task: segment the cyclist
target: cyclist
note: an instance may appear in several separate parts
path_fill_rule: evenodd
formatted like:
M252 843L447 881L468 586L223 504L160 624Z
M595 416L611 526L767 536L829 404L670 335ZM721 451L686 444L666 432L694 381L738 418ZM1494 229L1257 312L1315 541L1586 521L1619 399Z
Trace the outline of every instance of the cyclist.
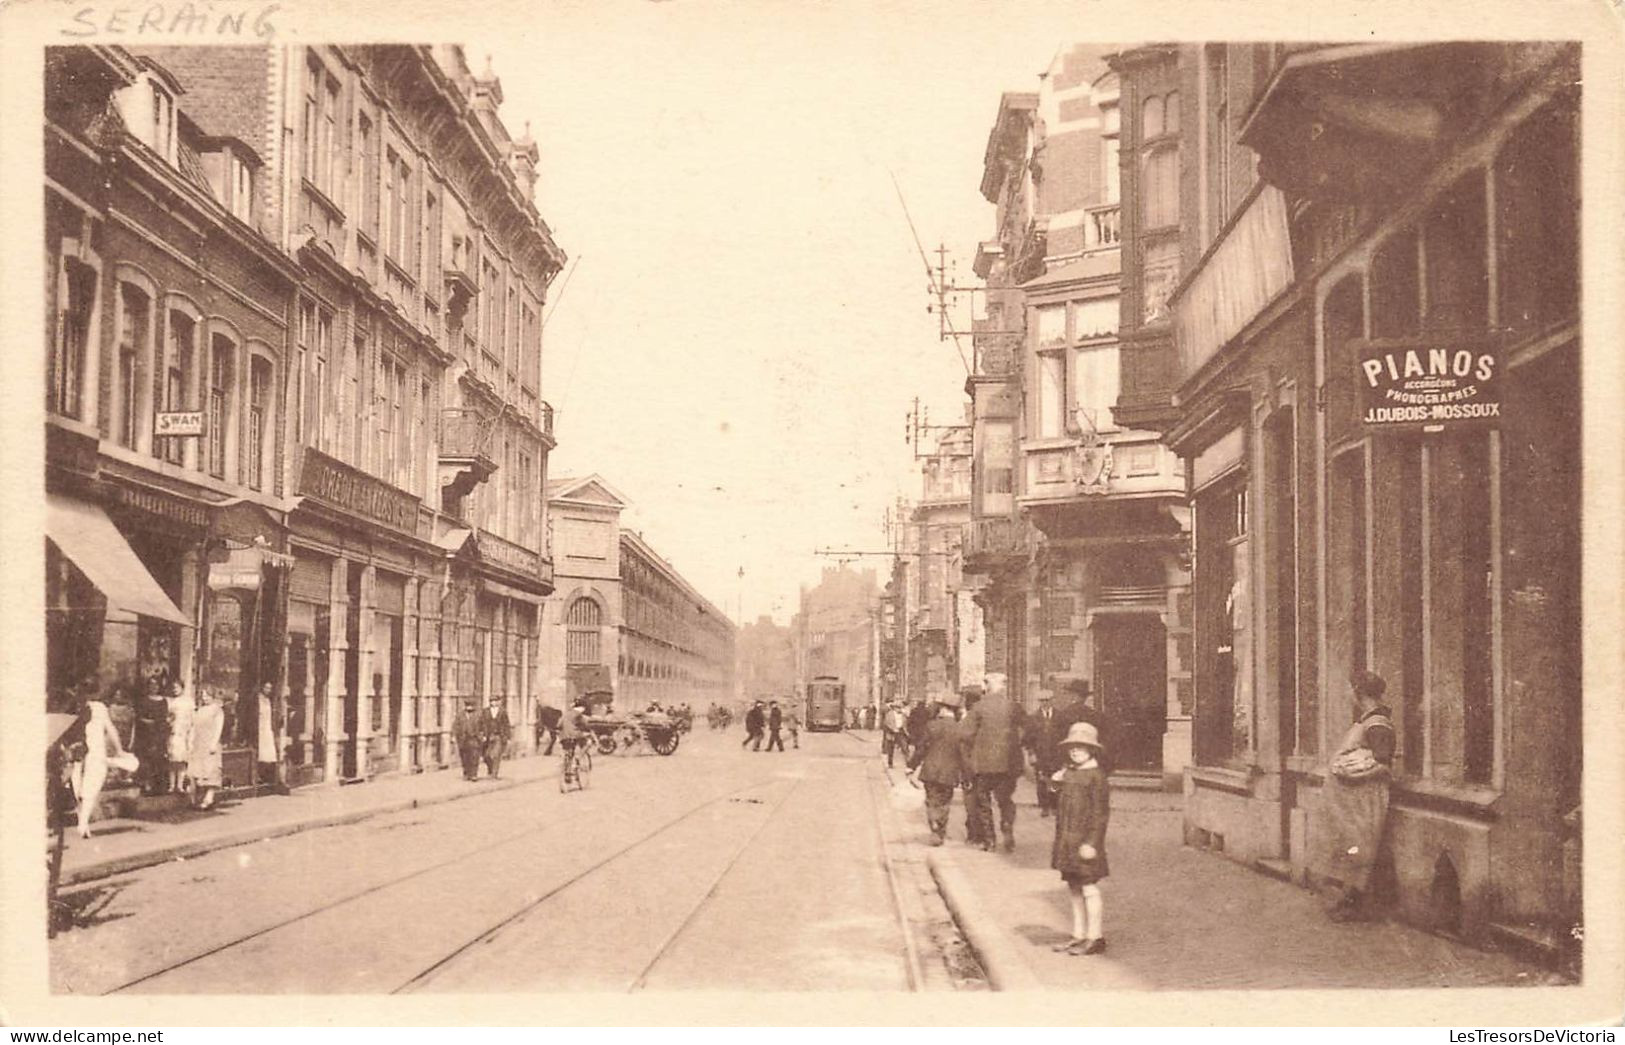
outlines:
M582 696L577 698L568 712L561 716L558 728L558 738L562 751L563 762L562 771L566 782L573 782L576 772L576 758L579 745L591 741L586 721L587 696Z

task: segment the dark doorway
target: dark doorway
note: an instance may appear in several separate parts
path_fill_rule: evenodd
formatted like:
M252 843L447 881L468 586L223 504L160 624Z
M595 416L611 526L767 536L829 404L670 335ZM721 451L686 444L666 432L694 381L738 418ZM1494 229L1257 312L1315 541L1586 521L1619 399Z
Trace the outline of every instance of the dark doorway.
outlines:
M1121 770L1155 771L1161 769L1163 736L1166 722L1166 629L1158 617L1148 615L1097 618L1093 626L1095 650L1095 680L1106 739L1111 746L1113 766Z

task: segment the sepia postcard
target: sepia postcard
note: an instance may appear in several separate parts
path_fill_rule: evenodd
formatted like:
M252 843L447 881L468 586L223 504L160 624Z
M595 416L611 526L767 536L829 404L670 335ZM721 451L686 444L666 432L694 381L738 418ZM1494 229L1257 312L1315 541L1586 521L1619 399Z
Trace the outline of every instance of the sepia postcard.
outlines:
M5 638L1 1020L9 1025L1232 1025L1618 1026L1620 1013L1620 393L1621 23L1606 3L840 2L633 0L397 4L44 0L1 10L6 193Z

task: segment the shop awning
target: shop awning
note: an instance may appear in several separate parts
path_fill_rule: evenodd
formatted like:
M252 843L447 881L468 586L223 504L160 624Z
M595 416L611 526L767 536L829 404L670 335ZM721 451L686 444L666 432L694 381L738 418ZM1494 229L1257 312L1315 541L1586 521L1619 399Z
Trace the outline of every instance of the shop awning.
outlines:
M175 606L140 560L118 529L100 508L86 502L59 495L47 494L46 535L87 577L105 596L110 606L126 611L191 627L194 622Z

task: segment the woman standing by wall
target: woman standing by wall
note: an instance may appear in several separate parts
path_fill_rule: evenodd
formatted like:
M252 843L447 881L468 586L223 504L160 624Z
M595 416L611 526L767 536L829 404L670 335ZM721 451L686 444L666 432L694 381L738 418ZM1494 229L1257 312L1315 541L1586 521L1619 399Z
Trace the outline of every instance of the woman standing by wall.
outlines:
M222 751L221 744L225 721L224 710L214 699L212 691L207 687L201 687L199 692L200 702L194 716L188 765L188 773L192 779L194 808L206 809L213 807L216 792L222 783Z

